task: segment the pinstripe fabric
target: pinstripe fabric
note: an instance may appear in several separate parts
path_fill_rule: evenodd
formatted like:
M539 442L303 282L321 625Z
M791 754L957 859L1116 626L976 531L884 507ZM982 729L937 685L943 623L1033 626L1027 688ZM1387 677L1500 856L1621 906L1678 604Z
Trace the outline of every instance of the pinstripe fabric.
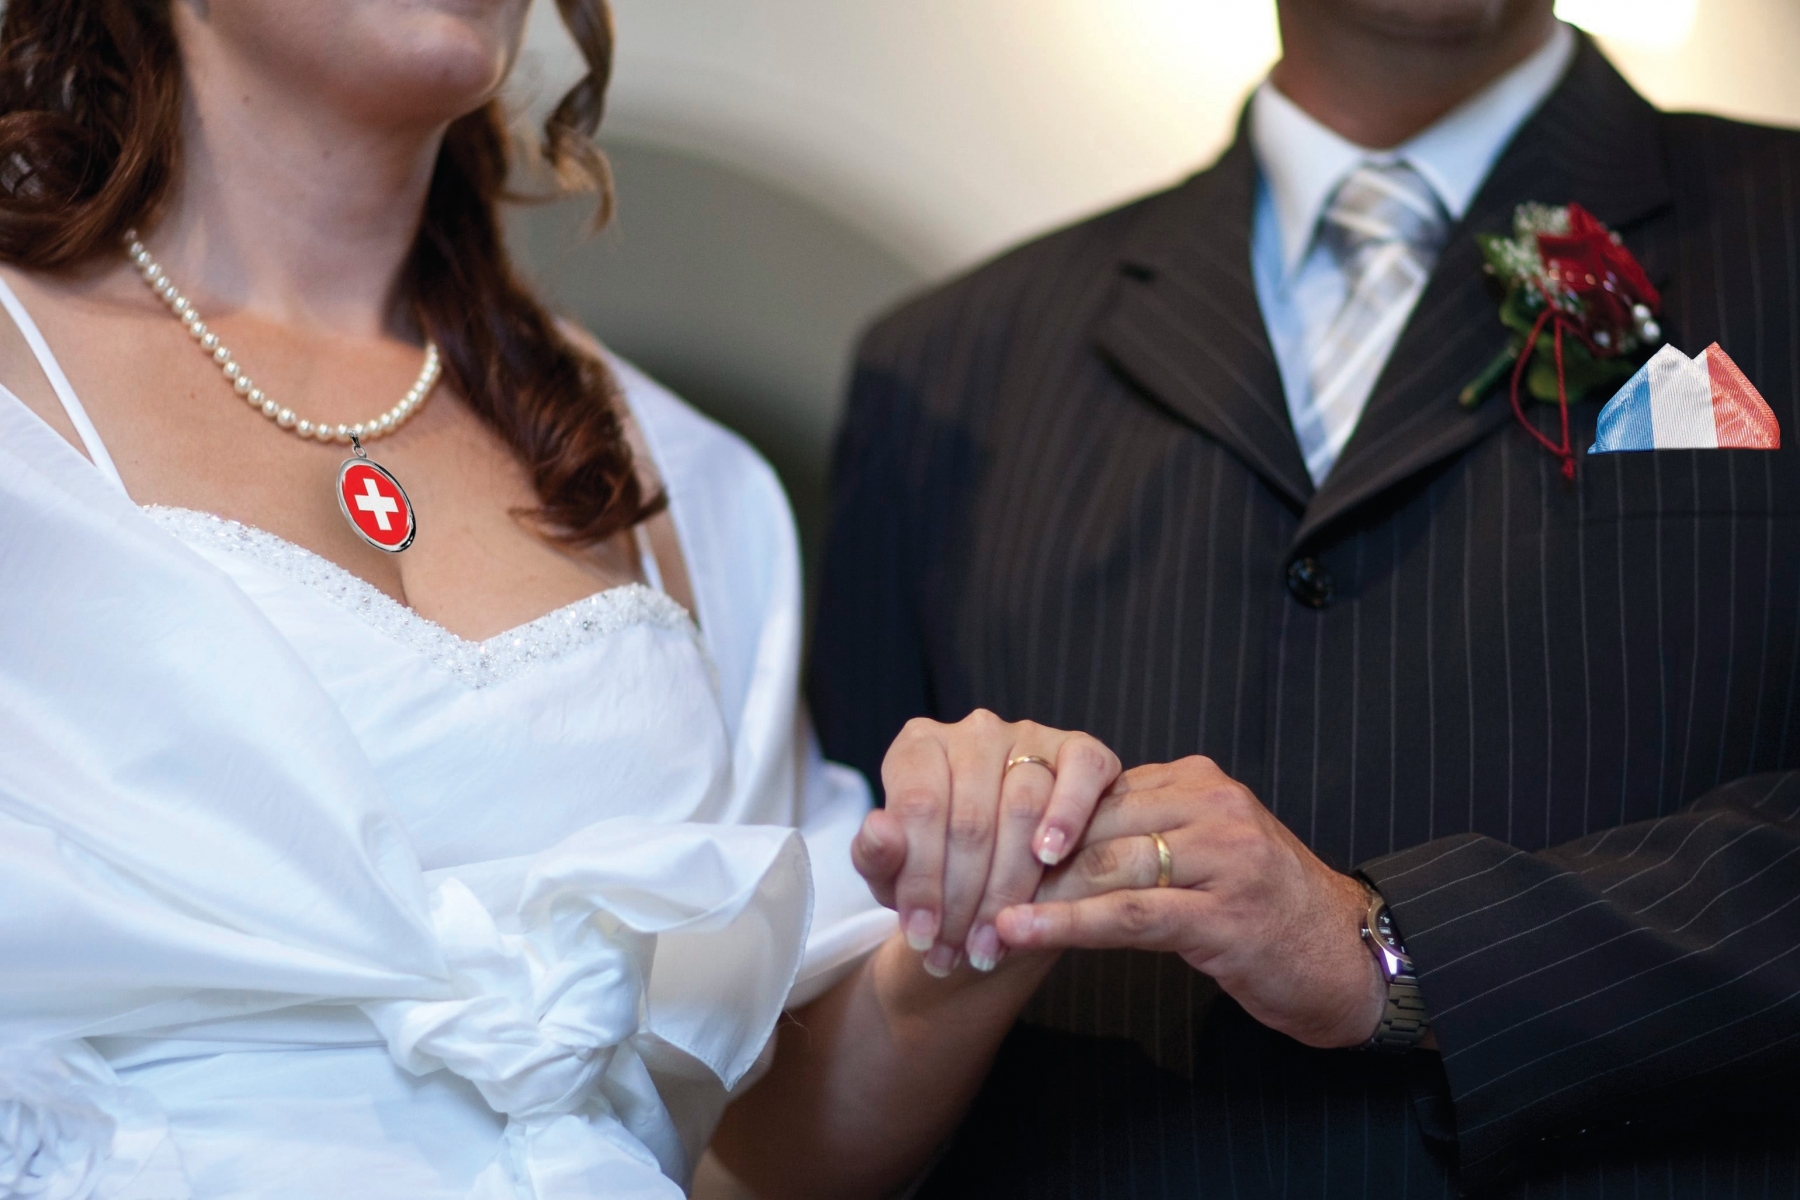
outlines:
M1154 954L1069 954L1037 997L925 1194L1082 1197L1243 1196L1800 1196L1800 594L1800 135L1650 110L1585 42L1565 80L1504 156L1458 227L1336 467L1315 492L1300 456L1254 297L1247 247L1254 167L1243 141L1191 182L1018 250L882 322L862 347L843 439L811 687L827 752L870 771L907 716L957 717L976 706L1096 733L1133 763L1205 752L1248 785L1327 862L1360 868L1387 893L1418 963L1445 1052L1391 1058L1306 1049L1264 1030L1182 964ZM1671 451L1586 458L1572 487L1495 400L1471 416L1453 398L1503 342L1472 233L1505 228L1514 203L1579 201L1622 232L1664 294L1669 338L1689 350L1718 339L1768 398L1786 434L1781 452ZM1336 600L1322 610L1299 605L1283 584L1288 563L1307 554L1334 577ZM1575 444L1589 444L1597 405L1573 410Z

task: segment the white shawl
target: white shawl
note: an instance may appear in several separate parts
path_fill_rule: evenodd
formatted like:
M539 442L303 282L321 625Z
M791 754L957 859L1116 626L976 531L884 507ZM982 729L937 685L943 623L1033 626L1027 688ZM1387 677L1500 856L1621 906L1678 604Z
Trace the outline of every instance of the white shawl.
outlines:
M509 1126L474 1194L487 1197L677 1197L674 1136L642 1058L672 1048L700 1061L729 1089L755 1063L783 1006L811 998L892 927L845 871L824 872L815 898L806 843L840 856L867 803L859 778L819 762L798 707L799 571L786 504L766 466L623 363L615 363L667 485L734 743L734 826L604 821L539 854L468 869L423 872L347 725L294 653L232 582L157 528L11 395L0 395L0 1001L0 1194L176 1200L189 1194L154 1100L122 1085L82 1038L174 1030L192 1023L323 1002L357 1007L371 1019L399 1064L417 1073L446 1068L472 1081Z

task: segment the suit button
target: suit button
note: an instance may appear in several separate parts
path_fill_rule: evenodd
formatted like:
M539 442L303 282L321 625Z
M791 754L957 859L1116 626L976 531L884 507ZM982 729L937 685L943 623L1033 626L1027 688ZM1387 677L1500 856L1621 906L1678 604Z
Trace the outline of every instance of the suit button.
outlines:
M1287 585L1291 593L1301 604L1314 609L1323 609L1330 604L1334 596L1334 582L1330 574L1316 558L1308 556L1293 561L1289 565L1287 573Z

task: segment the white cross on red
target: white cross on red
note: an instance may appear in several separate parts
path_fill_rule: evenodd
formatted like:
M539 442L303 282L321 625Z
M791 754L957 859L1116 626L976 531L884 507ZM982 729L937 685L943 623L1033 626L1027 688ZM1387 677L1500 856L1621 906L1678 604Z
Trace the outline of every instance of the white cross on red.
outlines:
M364 475L365 494L355 497L355 503L359 509L373 514L380 530L386 532L392 530L388 515L399 512L399 502L395 499L385 495L380 491L378 483L373 475Z

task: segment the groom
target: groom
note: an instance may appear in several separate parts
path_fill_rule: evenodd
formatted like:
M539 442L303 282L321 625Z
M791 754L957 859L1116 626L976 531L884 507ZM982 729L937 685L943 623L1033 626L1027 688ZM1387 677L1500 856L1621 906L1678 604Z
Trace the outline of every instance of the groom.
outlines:
M1588 41L1552 20L1552 0L1280 0L1284 54L1219 163L1177 187L1030 244L890 317L863 344L842 443L811 690L827 753L876 777L882 751L909 716L959 717L976 706L1098 735L1131 766L1206 754L1158 781L1201 799L1248 797L1217 843L1171 865L1174 885L1240 903L1232 922L1183 921L1144 878L1135 904L1055 910L1045 942L1145 948L1073 951L1061 959L923 1193L932 1196L1759 1196L1800 1191L1800 340L1800 135L1652 109ZM1661 337L1690 356L1717 341L1765 397L1782 431L1780 450L1663 450L1588 456L1603 393L1569 406L1574 480L1531 432L1561 444L1557 405L1496 393L1470 412L1457 397L1508 343L1475 235L1509 232L1517 205L1578 203L1619 234L1661 295ZM1343 963L1365 924L1389 940L1378 991L1360 1018L1375 1047L1276 1033L1282 989L1325 937ZM1271 914L1304 910L1332 886L1342 910L1301 940ZM1274 880L1248 868L1297 836L1306 872ZM1314 989L1357 988L1314 970Z

